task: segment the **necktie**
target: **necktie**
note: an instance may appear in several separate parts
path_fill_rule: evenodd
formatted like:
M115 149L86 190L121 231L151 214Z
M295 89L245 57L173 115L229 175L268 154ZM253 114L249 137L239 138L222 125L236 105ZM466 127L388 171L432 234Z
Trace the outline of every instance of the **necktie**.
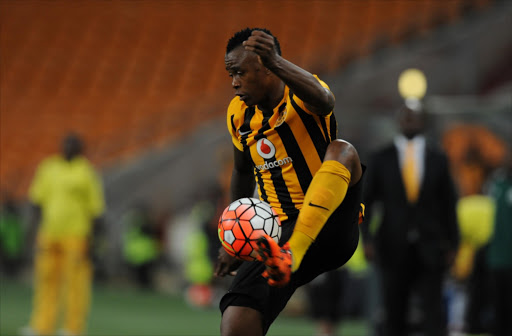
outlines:
M402 170L403 179L406 193L408 201L412 203L416 202L418 196L419 188L419 184L417 170L417 164L414 155L414 145L412 142L408 142L405 153L405 157L404 164Z

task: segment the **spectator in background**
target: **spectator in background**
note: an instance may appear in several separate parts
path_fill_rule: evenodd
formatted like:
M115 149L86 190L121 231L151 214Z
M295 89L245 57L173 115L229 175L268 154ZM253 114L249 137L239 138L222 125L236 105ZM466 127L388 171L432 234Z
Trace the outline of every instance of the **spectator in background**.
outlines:
M454 260L459 241L459 235L456 214L457 195L449 170L448 160L441 151L428 144L423 134L426 124L426 114L419 100L407 100L405 105L399 110L398 119L401 133L395 137L394 142L372 154L369 163L365 194L365 201L368 219L362 224L365 253L368 260L375 261L379 274L382 299L385 317L383 332L384 336L395 336L408 335L408 306L412 293L416 293L421 303L424 334L434 336L445 335L447 331L442 302L443 284L445 272ZM367 224L371 218L371 210L377 202L382 203L382 220L376 231L371 233Z
M151 216L148 205L144 204L139 204L125 214L122 219L125 230L123 241L123 255L129 267L135 276L137 285L143 289L153 289L153 271L156 265L157 260L161 254L161 249L158 229L156 223Z
M201 190L201 196L198 196L198 201L192 208L189 216L192 224L189 233L185 239L185 276L189 286L187 287L186 297L189 304L200 307L216 305L226 290L229 285L228 279L215 277L213 275L213 268L217 260L219 247L220 243L218 229L219 219L228 205L228 190L229 184L225 179L227 174L221 170L218 180L209 186ZM233 168L229 159L227 162L222 162L222 166L226 168Z
M23 228L21 215L16 201L7 193L5 193L2 198L2 202L0 205L0 268L5 275L16 276L23 263L23 257L25 245L25 233Z
M512 335L512 322L510 319L512 316L512 153L510 147L502 169L492 178L490 186L490 194L495 200L496 208L494 222L494 233L489 244L487 254L488 263L495 292L493 296L493 310L495 318L495 329L492 335L499 336Z
M492 224L495 206L492 198L482 194L475 194L467 196L460 197L457 204L457 213L460 235L460 243L457 255L451 270L451 277L446 286L448 296L449 326L451 331L456 332L464 331L479 334L489 330L489 285L488 272L485 262L486 247L492 232Z
M444 134L442 139L443 147L449 159L454 180L458 190L459 196L463 197L476 194L480 194L484 185L485 181L489 178L489 174L495 170L501 163L506 149L504 142L491 131L482 125L469 123L466 123L449 128Z
M89 246L94 227L100 225L105 206L101 180L88 160L83 155L83 142L76 134L68 134L62 142L62 153L45 159L38 167L29 191L29 198L34 211L33 219L39 224L36 244L34 296L30 326L22 328L21 335L55 335L56 322L63 303L63 328L60 335L80 335L84 333L91 295L92 275Z
M205 188L202 192L205 196L195 203L190 212L190 220L192 224L188 235L184 238L185 254L184 271L187 282L186 298L188 303L193 306L200 307L210 306L213 302L213 291L214 287L213 266L217 255L219 242L217 226L221 212L224 208L224 204L219 202L223 200L220 188L216 187L210 188Z

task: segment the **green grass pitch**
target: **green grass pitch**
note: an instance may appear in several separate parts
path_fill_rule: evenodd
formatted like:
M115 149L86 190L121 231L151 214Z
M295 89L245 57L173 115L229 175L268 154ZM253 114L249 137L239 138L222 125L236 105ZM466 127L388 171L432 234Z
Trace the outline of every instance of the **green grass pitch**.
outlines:
M219 335L220 312L216 309L195 309L188 306L182 297L150 292L145 292L111 286L95 285L94 289L92 306L88 324L87 336L208 336ZM29 317L31 304L32 290L30 285L13 281L0 277L0 336L15 336L20 327L27 324ZM306 317L300 317L280 316L268 332L268 336L310 336L314 334L314 324ZM339 335L364 336L368 334L367 326L364 322L352 321L345 321L339 328Z

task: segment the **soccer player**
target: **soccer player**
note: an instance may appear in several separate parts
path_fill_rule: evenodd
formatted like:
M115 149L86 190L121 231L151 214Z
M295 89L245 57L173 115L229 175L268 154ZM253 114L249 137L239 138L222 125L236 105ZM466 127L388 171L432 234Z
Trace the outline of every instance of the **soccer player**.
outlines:
M363 169L356 149L349 143L337 138L337 125L333 111L335 99L328 86L317 77L282 57L279 42L266 28L246 28L234 34L227 43L225 62L235 93L227 112L227 124L234 146L234 163L231 185L231 200L252 196L257 184L259 198L270 204L278 214L283 226L283 233L279 245L267 236L259 241L259 262L242 262L230 256L221 247L215 272L218 277L236 273L230 288L220 301L222 315L221 335L264 335L297 288L309 282L321 273L340 267L351 257L357 247L359 235L358 225L362 186Z

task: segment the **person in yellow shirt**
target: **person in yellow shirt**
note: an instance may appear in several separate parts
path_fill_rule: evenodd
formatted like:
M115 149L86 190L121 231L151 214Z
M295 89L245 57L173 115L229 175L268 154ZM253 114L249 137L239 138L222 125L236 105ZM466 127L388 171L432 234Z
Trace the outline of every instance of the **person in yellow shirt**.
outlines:
M92 264L90 258L89 247L92 233L95 225L99 225L105 209L104 195L101 181L90 162L83 155L83 142L76 134L70 134L62 141L62 153L43 160L37 169L29 190L29 199L33 206L39 226L37 232L34 271L35 276L33 304L30 326L22 328L20 333L24 335L54 335L59 312L63 313L61 335L79 335L84 333L90 302L92 279Z

